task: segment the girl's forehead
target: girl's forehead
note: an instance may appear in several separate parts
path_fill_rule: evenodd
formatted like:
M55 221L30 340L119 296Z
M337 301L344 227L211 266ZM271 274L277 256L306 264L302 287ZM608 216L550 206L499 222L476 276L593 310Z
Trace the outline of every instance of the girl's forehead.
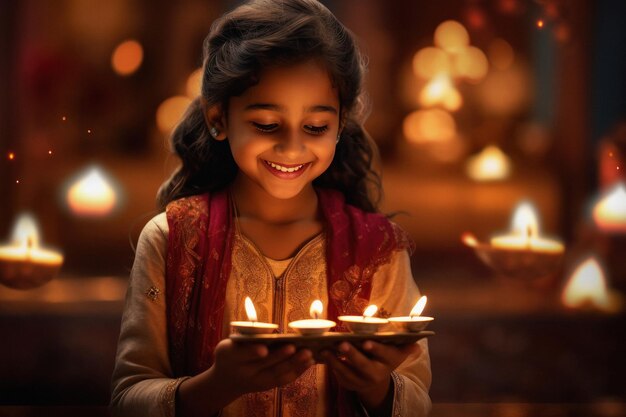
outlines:
M333 104L338 105L339 99L337 90L334 86L327 68L317 60L310 60L293 64L267 67L260 71L257 83L246 90L239 98L245 101L250 100L254 101L263 100L286 101L304 99L313 102L321 101L329 105Z

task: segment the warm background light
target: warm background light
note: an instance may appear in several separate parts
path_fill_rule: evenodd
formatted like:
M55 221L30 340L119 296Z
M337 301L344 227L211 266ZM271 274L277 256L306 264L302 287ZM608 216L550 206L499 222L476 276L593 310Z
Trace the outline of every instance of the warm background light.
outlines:
M111 64L113 69L118 75L125 76L133 74L140 66L143 60L143 49L140 43L135 40L128 40L119 44L114 51L111 58Z
M419 97L420 104L426 107L430 107L440 105L450 111L456 111L462 106L462 98L460 94L453 84L448 76L444 74L440 74L427 83L422 90Z
M67 203L71 211L78 216L97 217L101 217L109 215L117 205L118 201L118 196L111 182L107 179L105 174L97 167L93 167L71 185L68 190L66 195Z
M450 56L440 48L432 47L421 48L414 56L413 61L413 70L416 76L425 79L429 79L434 77L439 74L449 74L451 70Z
M190 74L187 80L186 85L186 93L189 98L193 99L200 95L201 91L203 72L202 68L198 68Z
M471 46L460 51L454 62L455 74L466 79L468 81L474 83L480 82L486 75L488 70L488 60L484 53L478 48Z
M500 150L497 146L491 145L482 150L480 153L468 159L466 166L466 171L469 177L477 181L484 181L501 180L506 178L510 175L511 169L511 162L507 155Z
M513 64L515 57L514 51L510 44L506 40L499 38L495 38L489 45L488 50L488 55L490 63L498 70L504 70L508 68Z
M405 117L403 124L403 133L409 142L421 143L445 141L453 139L456 134L456 123L453 117L446 111L439 109L430 109L428 110L419 110L411 113Z
M598 262L594 257L590 257L578 265L570 277L562 293L562 301L567 307L574 308L593 308L608 312L613 311L619 307L619 303L615 297L608 288L604 272Z
M434 35L434 42L436 46L440 47L450 53L458 53L460 52L469 45L469 34L462 24L453 20L449 20L441 23L436 29Z
M156 118L157 126L162 133L168 133L172 131L179 122L187 108L191 104L191 100L187 97L183 96L174 96L163 101L156 111Z
M602 230L614 233L626 233L626 186L624 182L619 182L609 189L595 205L592 213L595 224Z

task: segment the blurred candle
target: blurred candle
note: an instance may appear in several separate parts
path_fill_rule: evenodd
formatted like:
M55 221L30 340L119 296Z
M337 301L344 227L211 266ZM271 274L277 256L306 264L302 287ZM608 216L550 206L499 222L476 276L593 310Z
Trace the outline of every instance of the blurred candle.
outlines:
M624 182L618 182L615 186L611 187L595 205L592 213L594 221L598 228L604 231L614 233L626 233L626 188Z
M511 167L510 159L496 146L491 145L486 147L478 154L468 159L466 166L466 171L469 177L477 181L483 181L500 180L506 178L510 175Z
M496 236L491 239L491 245L497 248L519 250L529 250L539 252L559 253L564 251L564 246L560 241L544 238L539 235L539 227L536 213L534 207L529 203L522 203L516 208L512 223L512 229L511 234Z
M102 217L110 214L115 207L118 199L115 190L100 169L93 167L89 171L70 186L67 193L67 202L70 209L76 215L81 216Z
M605 275L597 260L592 256L579 264L570 277L563 291L561 298L564 305L571 308L592 308L606 312L613 312L619 310L620 306L619 297L610 290L607 285Z
M32 288L41 285L54 277L63 263L63 257L59 252L40 247L38 229L34 217L23 213L18 219L14 228L11 244L0 247L0 281L11 288L24 289Z

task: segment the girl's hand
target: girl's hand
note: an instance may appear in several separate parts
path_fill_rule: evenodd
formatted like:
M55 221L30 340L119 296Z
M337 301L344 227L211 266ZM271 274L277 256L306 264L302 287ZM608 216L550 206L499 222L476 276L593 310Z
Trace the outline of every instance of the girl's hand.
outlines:
M215 351L215 362L209 369L195 376L185 380L180 385L176 394L176 415L186 417L203 416L217 414L222 409L242 395L251 392L263 391L292 382L314 363L311 351L304 349L296 352L294 345L286 345L270 352L266 346L258 344L251 345L234 343L229 339L224 339L217 344Z
M215 378L222 383L230 387L237 396L247 393L263 391L290 383L296 379L314 363L311 350L306 349L296 350L293 345L286 345L271 351L266 346L258 344L238 344L229 339L224 339L217 344L215 352L215 362L211 370Z
M406 345L399 347L378 343L371 341L365 341L361 351L345 341L339 345L338 354L328 351L323 352L322 356L328 367L333 371L340 385L349 390L356 392L364 406L370 411L379 409L383 406L390 388L391 374L409 355L421 353L421 347L417 344Z

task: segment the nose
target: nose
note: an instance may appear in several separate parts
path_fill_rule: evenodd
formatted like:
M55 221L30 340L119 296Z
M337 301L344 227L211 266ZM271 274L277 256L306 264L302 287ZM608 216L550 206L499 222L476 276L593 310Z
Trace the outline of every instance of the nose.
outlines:
M305 144L303 139L299 133L290 131L285 134L275 145L275 150L278 154L286 157L290 159L296 159L304 152L305 148Z

